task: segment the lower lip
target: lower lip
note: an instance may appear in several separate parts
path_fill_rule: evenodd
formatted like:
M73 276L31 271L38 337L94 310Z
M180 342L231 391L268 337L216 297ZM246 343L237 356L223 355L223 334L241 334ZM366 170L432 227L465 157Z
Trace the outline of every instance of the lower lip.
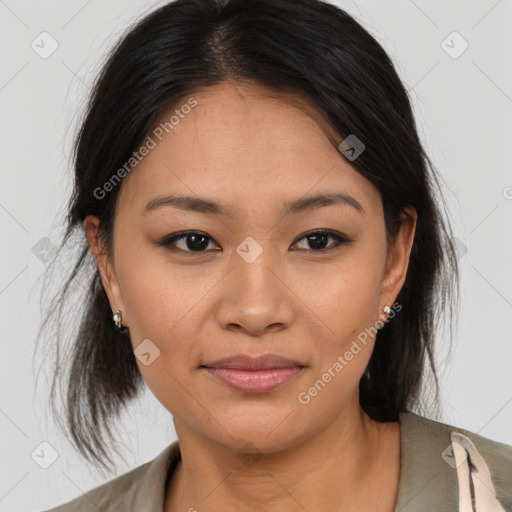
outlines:
M302 367L281 368L277 368L261 370L250 370L223 368L213 368L205 367L209 374L224 383L230 387L246 393L262 393L270 391L289 381L293 378L301 371Z

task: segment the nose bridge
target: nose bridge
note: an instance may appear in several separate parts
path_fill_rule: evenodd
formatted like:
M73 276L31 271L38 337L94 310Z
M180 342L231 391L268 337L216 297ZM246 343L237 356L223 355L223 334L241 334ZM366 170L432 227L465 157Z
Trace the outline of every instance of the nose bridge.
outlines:
M280 291L276 288L279 288L275 274L279 272L279 263L276 259L276 252L269 237L259 237L259 242L254 236L247 236L236 248L236 254L233 255L234 259L234 270L243 292L268 295L268 300L272 300Z

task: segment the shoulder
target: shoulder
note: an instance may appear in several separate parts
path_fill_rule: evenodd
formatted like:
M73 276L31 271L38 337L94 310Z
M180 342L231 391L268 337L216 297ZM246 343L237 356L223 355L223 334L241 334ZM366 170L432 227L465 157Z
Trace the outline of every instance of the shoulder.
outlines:
M148 462L102 485L88 491L76 498L63 504L51 509L45 512L85 512L101 510L103 512L118 509L129 500L133 500L135 495L138 491L139 486L136 484L139 480L144 478L151 463Z
M431 438L432 436L444 438L449 443L462 438L450 435L452 432L463 435L465 438L469 438L478 451L486 460L489 464L501 468L505 471L509 471L508 475L512 475L512 445L507 444L492 440L466 429L449 424L430 419L411 412L401 414L402 422L407 422L410 427L408 432L412 435L419 434L427 439ZM425 437L425 433L430 434Z
M180 457L179 446L177 440L164 450L154 459L104 484L86 492L74 499L44 512L96 512L100 510L104 512L112 512L122 510L144 510L148 512L161 512L164 500L168 472L173 469Z
M458 491L454 495L459 502L459 506L467 500L470 505L472 495L491 506L496 506L491 510L512 510L512 446L507 444L492 440L467 429L427 418L411 412L400 414L404 447L414 456L422 455L422 460L434 471Z

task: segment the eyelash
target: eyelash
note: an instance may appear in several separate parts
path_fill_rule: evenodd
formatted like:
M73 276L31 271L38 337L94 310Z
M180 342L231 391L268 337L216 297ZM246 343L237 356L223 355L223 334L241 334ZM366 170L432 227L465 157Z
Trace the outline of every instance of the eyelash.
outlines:
M334 231L317 229L306 233L297 239L295 243L305 238L319 234L327 235L336 240L337 244L333 247L321 249L303 249L306 251L316 253L324 253L335 249L341 245L348 244L353 241ZM180 251L185 253L200 254L210 252L205 250L199 251L192 251L178 248L172 245L177 241L185 238L189 235L201 235L207 237L212 241L214 240L205 233L198 231L186 231L177 233L170 236L161 241L160 244L172 251Z

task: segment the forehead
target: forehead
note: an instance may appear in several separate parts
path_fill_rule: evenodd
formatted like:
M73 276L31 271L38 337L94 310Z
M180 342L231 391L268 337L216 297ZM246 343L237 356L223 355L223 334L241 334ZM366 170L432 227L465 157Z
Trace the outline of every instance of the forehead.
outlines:
M278 207L286 200L329 189L340 191L346 190L360 197L362 203L378 199L377 190L344 159L326 134L335 135L310 104L297 95L281 94L261 87L227 82L222 84L206 88L182 100L164 115L159 125L149 135L155 145L124 179L118 200L120 209L125 207L142 211L147 202L166 193L177 193L218 198L223 204L231 205L233 211L261 208L263 202L275 202ZM195 105L187 109L183 105Z

